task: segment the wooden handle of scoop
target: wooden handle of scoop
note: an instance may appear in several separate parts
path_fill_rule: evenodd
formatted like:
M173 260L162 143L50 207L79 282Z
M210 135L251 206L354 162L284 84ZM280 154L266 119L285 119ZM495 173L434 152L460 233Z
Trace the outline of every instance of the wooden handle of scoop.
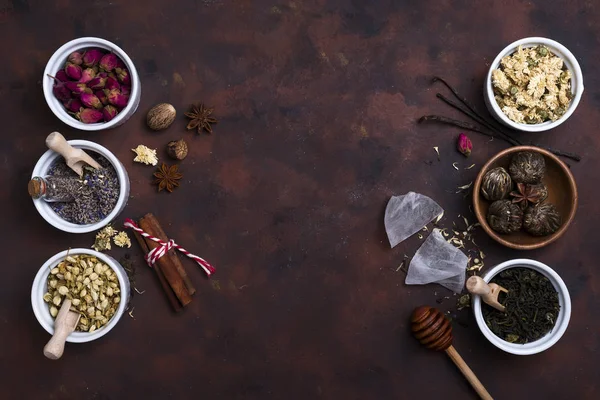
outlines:
M489 284L484 281L481 277L477 276L472 276L467 280L466 285L467 290L472 294L479 295L485 303L491 306L500 311L505 312L505 306L499 303L498 299L499 291L506 291L505 289L493 284Z
M474 373L469 367L456 350L453 346L449 346L445 351L462 373L482 400L493 400L492 396L490 395Z
M52 132L46 139L46 144L48 148L60 154L67 160L71 158L80 156L81 150L74 148L68 143L63 135L58 132Z
M44 347L43 352L46 357L53 360L59 359L63 354L66 340L70 333L73 332L79 321L80 315L70 310L71 302L69 299L65 299L55 320L54 327L54 333L52 337Z

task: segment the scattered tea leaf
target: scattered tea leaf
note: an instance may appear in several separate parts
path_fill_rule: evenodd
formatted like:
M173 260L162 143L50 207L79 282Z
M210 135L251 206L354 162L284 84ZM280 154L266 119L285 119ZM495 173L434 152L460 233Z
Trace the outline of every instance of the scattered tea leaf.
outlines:
M434 147L433 148L437 155L438 160L439 162L440 158L439 148L436 146Z
M453 168L457 170L457 171L459 170L458 163L459 162L456 162L452 163Z

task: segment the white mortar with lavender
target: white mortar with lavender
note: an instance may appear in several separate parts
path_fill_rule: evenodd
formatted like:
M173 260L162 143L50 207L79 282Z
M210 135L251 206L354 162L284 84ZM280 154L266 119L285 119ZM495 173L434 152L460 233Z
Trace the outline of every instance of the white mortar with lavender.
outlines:
M112 152L97 143L83 140L72 140L67 142L73 147L82 149L99 162L103 169L97 171L86 169L79 190L79 197L77 202L69 203L49 203L42 199L33 199L34 205L42 217L53 226L63 231L73 233L85 233L98 230L105 226L118 216L125 206L129 195L130 185L129 179L125 168ZM32 176L78 176L67 167L60 155L49 149L39 160L35 166Z

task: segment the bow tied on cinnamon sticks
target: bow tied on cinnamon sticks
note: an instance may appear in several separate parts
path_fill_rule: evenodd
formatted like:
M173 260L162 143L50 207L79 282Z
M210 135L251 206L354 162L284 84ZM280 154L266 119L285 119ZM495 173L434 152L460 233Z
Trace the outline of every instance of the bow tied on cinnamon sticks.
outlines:
M191 302L192 296L196 291L182 263L176 250L178 250L198 263L209 276L215 269L205 260L188 252L167 237L156 217L149 212L136 223L130 219L126 221L125 226L134 230L134 235L145 254L145 259L155 272L162 287L171 305L176 312L180 311Z

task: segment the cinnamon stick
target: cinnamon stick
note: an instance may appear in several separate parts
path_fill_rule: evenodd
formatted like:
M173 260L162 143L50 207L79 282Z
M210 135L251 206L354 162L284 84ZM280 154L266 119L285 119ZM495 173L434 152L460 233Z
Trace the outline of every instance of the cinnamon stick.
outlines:
M183 279L178 271L171 255L168 253L161 257L157 261L156 266L160 268L175 295L181 304L184 307L192 301L191 296L187 289ZM139 220L139 227L152 236L158 237L162 240L165 240L158 235L158 230L160 226L156 218L150 213ZM144 240L150 250L151 250L159 246L159 244L151 240L144 238Z
M196 290L187 274L187 273L175 249L171 249L164 257L170 257L172 261L175 266L177 271L180 275L190 295L193 295L196 291ZM152 214L148 214L143 218L151 218L154 230L154 233L147 232L156 237L160 239L164 242L168 242L169 239L158 222L158 220Z
M155 272L162 288L174 311L178 312L182 310L182 306L169 285L165 277L160 268L156 267L152 268ZM132 231L145 256L150 250L144 239L137 231Z

